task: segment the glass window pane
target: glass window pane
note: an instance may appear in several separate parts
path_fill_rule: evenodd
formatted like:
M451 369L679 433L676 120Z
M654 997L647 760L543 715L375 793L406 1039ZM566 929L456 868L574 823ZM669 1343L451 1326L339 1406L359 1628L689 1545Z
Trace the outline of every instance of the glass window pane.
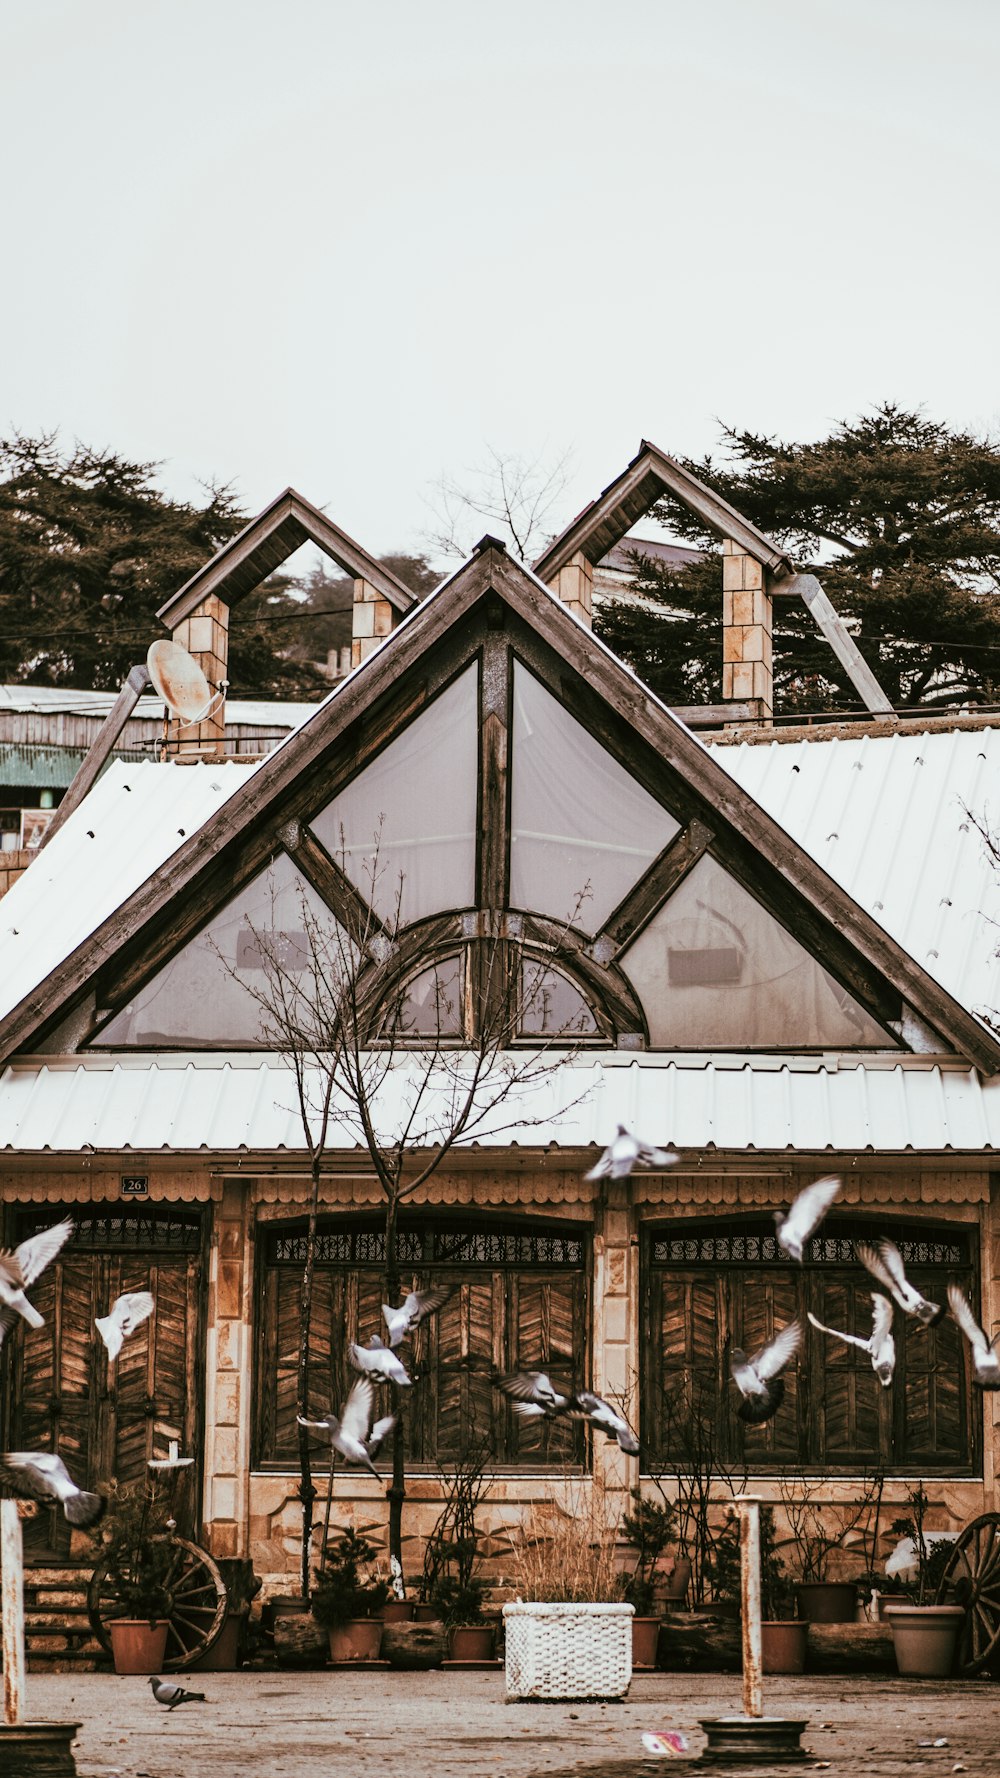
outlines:
M475 844L478 784L478 668L471 666L358 775L310 824L323 845L385 921L394 923L398 899L401 926L446 909L471 906L475 892Z
M263 1009L253 997L253 990L264 991L267 985L266 959L272 948L282 974L293 977L307 965L309 954L307 931L323 936L329 947L329 962L338 959L345 936L331 912L284 852L218 912L204 929L161 969L107 1025L97 1040L101 1046L164 1043L184 1046L211 1043L266 1044Z
M522 966L522 1003L519 1029L522 1036L584 1036L596 1034L598 1027L593 1012L581 993L563 973L527 959Z
M440 1037L453 1038L463 1035L463 974L461 957L457 955L440 960L410 980L406 988L399 1010L399 1030L402 1035L430 1038Z
M582 891L590 889L573 923L581 930L595 933L679 829L679 823L573 718L527 669L515 661L513 735L511 905L562 920L573 918Z
M712 857L705 854L619 961L642 998L653 1046L670 1049L797 1048L893 1048L892 1038L789 933Z

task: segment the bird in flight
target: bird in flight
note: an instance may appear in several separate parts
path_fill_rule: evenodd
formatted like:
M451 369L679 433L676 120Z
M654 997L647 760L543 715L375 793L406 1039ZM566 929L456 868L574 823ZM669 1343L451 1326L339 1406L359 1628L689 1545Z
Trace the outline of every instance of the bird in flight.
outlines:
M808 1320L817 1330L853 1346L869 1355L873 1369L883 1387L889 1387L892 1381L896 1361L895 1342L892 1334L893 1306L889 1299L874 1291L871 1295L873 1322L872 1333L868 1339L836 1330L821 1323L811 1312L807 1311Z
M944 1306L928 1301L918 1289L909 1283L900 1251L892 1241L884 1238L874 1246L864 1242L856 1242L855 1247L856 1256L876 1280L888 1290L898 1306L907 1314L915 1317L925 1326L935 1325L944 1315Z
M206 1701L205 1694L187 1690L175 1683L153 1676L149 1681L155 1700L172 1711L181 1704L192 1701Z
M438 1310L452 1293L450 1288L438 1288L422 1292L413 1291L408 1294L399 1308L383 1303L382 1312L387 1326L389 1346L395 1348L430 1315Z
M367 1346L363 1347L352 1341L347 1346L348 1361L353 1369L402 1386L412 1386L412 1380L402 1363L377 1335L373 1335Z
M54 1499L61 1504L68 1524L81 1528L96 1525L105 1513L107 1502L105 1495L80 1489L73 1481L61 1457L54 1453L2 1452L0 1456L0 1482L16 1496L46 1501Z
M512 1398L515 1412L523 1419L555 1419L566 1417L584 1420L605 1432L609 1439L617 1440L622 1450L631 1455L639 1454L639 1443L634 1434L620 1414L599 1396L589 1391L574 1391L563 1394L554 1387L546 1372L524 1371L494 1378L494 1386Z
M682 1157L674 1150L664 1150L644 1142L631 1133L625 1126L618 1124L616 1137L605 1150L594 1167L585 1174L586 1180L598 1180L605 1177L616 1179L628 1177L636 1164L660 1168L676 1164Z
M68 1218L31 1236L13 1250L0 1251L0 1343L19 1315L33 1328L44 1326L44 1317L28 1302L25 1292L59 1253L76 1225Z
M990 1390L1000 1389L1000 1362L996 1349L1000 1334L991 1341L976 1318L965 1295L957 1284L951 1283L948 1287L947 1295L953 1316L970 1345L973 1365L973 1381L982 1388Z
M778 1210L774 1212L778 1244L792 1259L801 1262L805 1244L811 1237L840 1191L842 1182L840 1176L833 1175L822 1177L803 1189L796 1197L787 1213Z
M638 1456L640 1448L638 1439L621 1415L599 1396L589 1391L578 1391L573 1395L568 1412L571 1418L581 1418L605 1432L610 1441L616 1440L624 1453Z
M396 1415L386 1416L371 1423L376 1388L368 1376L360 1376L352 1386L339 1418L331 1413L315 1422L298 1416L298 1423L314 1434L327 1437L333 1449L337 1450L348 1463L360 1466L377 1476L372 1460L396 1424Z
M776 1332L772 1339L749 1359L741 1348L734 1348L731 1354L731 1375L742 1397L737 1411L740 1418L750 1424L762 1424L774 1416L784 1397L785 1383L780 1373L798 1350L802 1336L801 1322L795 1320Z
M107 1316L95 1318L95 1326L107 1349L110 1363L116 1359L121 1349L124 1339L152 1314L155 1305L153 1295L147 1291L120 1294Z

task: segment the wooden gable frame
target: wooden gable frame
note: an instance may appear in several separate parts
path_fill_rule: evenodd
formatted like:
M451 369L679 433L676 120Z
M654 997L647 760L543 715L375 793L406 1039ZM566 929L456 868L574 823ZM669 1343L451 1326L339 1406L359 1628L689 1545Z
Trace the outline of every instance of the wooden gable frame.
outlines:
M418 601L414 593L311 503L289 487L226 544L159 609L157 615L171 630L198 609L209 595L216 595L232 608L257 587L303 543L312 542L327 555L346 576L364 580L402 616Z
M699 517L705 527L724 539L730 539L764 568L771 596L798 597L805 603L867 708L875 714L892 715L892 706L815 575L799 573L785 550L675 459L644 439L634 460L572 522L535 562L534 572L548 584L580 553L594 567L624 538L629 530L663 495L671 495Z
M610 1006L618 1029L642 1041L641 1015L615 959L706 850L711 852L885 1026L897 1029L909 1011L987 1075L1000 1071L999 1042L889 936L736 784L693 735L582 625L494 539L484 539L468 563L398 627L361 668L264 762L250 780L0 1024L0 1060L44 1040L95 988L98 1006L121 1005L277 852L284 849L335 911L355 892L307 828L308 821L474 659L480 663L480 805L476 876L482 930L505 917L508 863L503 838L509 791L513 659L519 657L576 718L682 823L680 831L592 940L566 934L556 923L511 916L530 943L558 947L574 973ZM413 961L470 935L469 914L458 911L425 922L408 937Z

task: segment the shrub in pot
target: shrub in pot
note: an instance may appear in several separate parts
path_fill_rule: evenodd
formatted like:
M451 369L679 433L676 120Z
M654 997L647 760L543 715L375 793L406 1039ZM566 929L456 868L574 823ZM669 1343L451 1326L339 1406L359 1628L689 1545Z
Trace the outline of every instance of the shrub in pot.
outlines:
M351 1529L327 1546L322 1567L317 1573L311 1600L312 1616L329 1634L331 1660L340 1663L378 1658L383 1625L379 1614L389 1598L390 1588L387 1581L363 1570L375 1560L376 1552L371 1543Z
M632 1659L634 1668L655 1668L661 1615L655 1610L655 1582L657 1563L673 1537L676 1513L672 1503L644 1498L639 1487L632 1490L632 1508L622 1521L621 1531L636 1551L635 1565L626 1577L622 1597L633 1606L632 1635Z
M150 1482L136 1487L112 1485L100 1540L111 1583L122 1606L108 1624L116 1672L127 1674L156 1674L162 1668L173 1601L168 1584L174 1556L168 1530L169 1511Z
M964 1608L956 1604L931 1603L951 1551L946 1543L928 1544L925 1520L932 1504L921 1481L915 1487L908 1489L909 1514L894 1521L890 1528L893 1534L913 1539L917 1569L916 1582L906 1589L908 1596L885 1606L885 1616L891 1626L898 1670L902 1676L947 1677L953 1669L957 1641L965 1615Z
M810 1622L827 1623L854 1622L857 1613L858 1591L856 1582L831 1579L830 1570L834 1553L845 1548L846 1539L864 1536L875 1514L876 1530L884 1479L878 1471L867 1479L861 1494L852 1502L820 1504L818 1497L825 1484L817 1479L779 1480L779 1489L792 1544L795 1548L800 1576L795 1588L799 1617Z
M226 1615L220 1633L210 1648L191 1664L199 1671L233 1671L237 1669L245 1653L251 1604L261 1590L263 1580L254 1572L252 1562L242 1558L219 1558L217 1563L226 1586Z
M437 1615L448 1629L450 1657L453 1661L490 1661L494 1656L495 1628L486 1619L483 1608L487 1587L484 1581L474 1576L463 1582L459 1575L443 1574L438 1578L432 1599Z

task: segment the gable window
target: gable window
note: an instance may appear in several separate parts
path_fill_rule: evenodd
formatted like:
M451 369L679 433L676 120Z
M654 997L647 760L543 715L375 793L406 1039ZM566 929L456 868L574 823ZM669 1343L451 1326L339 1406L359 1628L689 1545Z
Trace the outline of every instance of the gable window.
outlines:
M897 1357L893 1385L883 1389L865 1352L815 1330L805 1320L810 1310L824 1325L868 1339L872 1325L871 1292L878 1287L854 1256L854 1241L890 1235L903 1253L908 1275L930 1300L945 1304L948 1282L957 1280L975 1303L976 1291L971 1234L966 1228L860 1223L832 1217L808 1246L801 1267L779 1249L771 1220L755 1218L647 1230L644 1255L644 1321L648 1334L641 1355L643 1443L655 1460L683 1457L678 1418L695 1399L715 1418L723 1457L763 1472L785 1469L857 1472L877 1466L902 1474L967 1473L979 1461L978 1422L962 1335L950 1315L926 1329L896 1309L893 1326ZM735 1346L752 1353L797 1316L806 1331L797 1361L785 1370L785 1398L773 1419L760 1427L747 1426L737 1416L738 1398L730 1379L730 1354Z
M578 1422L522 1422L490 1384L495 1370L550 1369L561 1380L583 1379L587 1371L587 1246L583 1232L571 1225L445 1219L404 1224L399 1233L399 1249L404 1290L441 1284L451 1287L448 1299L398 1350L403 1362L421 1378L406 1400L407 1461L416 1465L454 1462L466 1447L471 1429L494 1432L497 1464L528 1470L584 1461L584 1437ZM374 1219L321 1222L314 1286L310 1352L310 1412L338 1411L354 1378L346 1359L347 1343L383 1333L383 1234ZM257 1354L256 1462L286 1468L297 1465L296 1402L301 1278L306 1251L302 1223L269 1228L264 1235Z

